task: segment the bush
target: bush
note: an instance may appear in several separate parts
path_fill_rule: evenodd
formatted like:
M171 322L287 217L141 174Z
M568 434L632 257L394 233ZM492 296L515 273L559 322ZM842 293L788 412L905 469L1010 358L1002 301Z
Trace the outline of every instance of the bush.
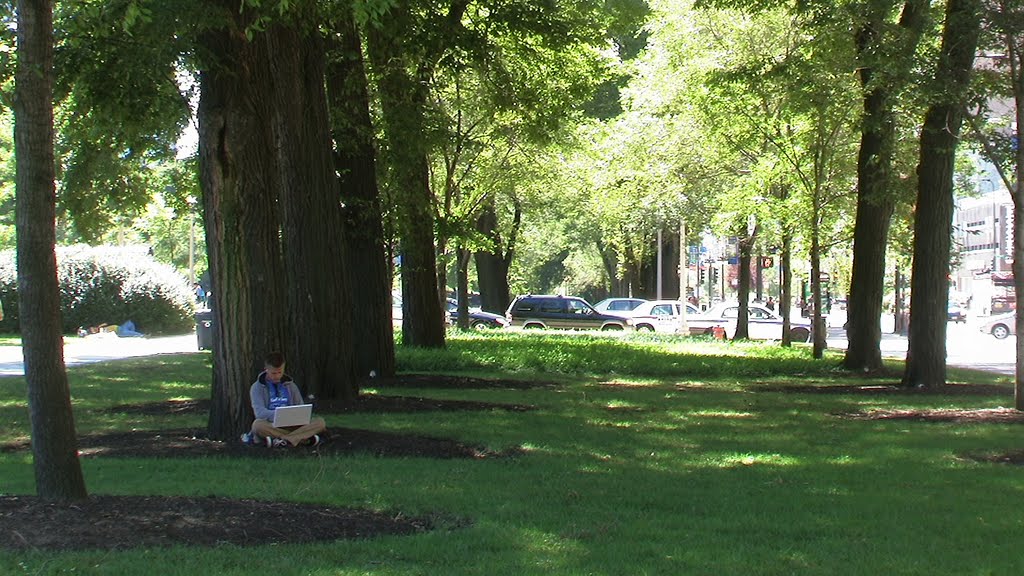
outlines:
M144 251L137 248L94 247L77 246L57 249L63 333L75 333L78 327L121 323L132 319L137 330L148 335L185 333L193 328L193 294L185 278L170 267L156 261ZM5 315L0 327L1 332L20 332L15 251L0 252L0 299Z

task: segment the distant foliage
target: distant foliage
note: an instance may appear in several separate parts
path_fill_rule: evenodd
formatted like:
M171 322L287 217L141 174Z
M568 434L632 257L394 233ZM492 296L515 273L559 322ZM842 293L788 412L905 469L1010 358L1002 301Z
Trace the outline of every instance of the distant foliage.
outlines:
M61 288L62 326L63 333L75 333L80 326L87 327L103 324L121 324L129 320L133 321L137 330L147 335L178 334L190 331L193 326L193 294L185 278L169 266L158 262L143 249L129 248L75 246L57 249L59 283ZM15 251L0 251L0 300L5 314L0 326L2 332L20 332Z

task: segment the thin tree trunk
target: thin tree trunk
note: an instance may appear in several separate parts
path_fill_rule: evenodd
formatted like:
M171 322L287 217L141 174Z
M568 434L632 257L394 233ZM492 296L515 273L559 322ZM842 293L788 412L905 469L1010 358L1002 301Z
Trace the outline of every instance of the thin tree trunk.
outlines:
M199 134L199 160L208 256L211 274L214 327L212 404L207 430L213 439L230 440L250 427L252 419L248 390L263 365L262 357L269 351L283 350L285 327L285 293L279 240L275 185L277 176L270 125L265 99L270 91L265 65L267 56L259 51L260 42L247 41L244 31L248 25L232 0L218 0L209 6L220 11L231 25L204 33L199 44L218 59L200 73Z
M53 4L48 0L18 0L17 61L14 105L15 125L17 270L22 343L32 436L33 464L37 495L46 500L69 502L88 498L78 454L78 446L63 353L62 327L55 247L55 215L56 210L53 111Z
M458 327L464 330L470 327L469 309L468 270L468 266L471 255L470 251L463 246L457 248L457 284L456 297L458 317Z
M353 342L353 370L359 377L367 377L371 372L383 377L395 375L395 355L393 327L391 317L391 278L389 261L385 244L380 194L377 181L373 126L369 112L369 99L360 39L350 8L345 6L339 8L330 26L336 40L327 67L327 86L336 156L336 171L339 176L345 216L345 269L351 302L352 326L360 326L359 335Z
M741 236L739 243L738 293L738 304L739 308L736 329L733 340L749 339L749 297L752 277L751 272L751 262L753 249L756 239L756 228L745 236Z
M811 315L813 342L813 358L818 359L823 358L826 347L826 330L822 307L820 238L817 225L811 230L811 247L810 251L811 267L811 296L812 302ZM821 209L816 193L813 210L813 217L815 222L819 222Z
M788 347L792 346L791 325L792 301L792 282L793 276L791 268L791 255L793 240L792 231L784 230L782 238L782 246L780 256L782 271L782 282L779 306L779 312L783 319L783 324L781 346Z
M927 110L921 135L912 278L909 340L905 371L902 382L903 386L942 387L946 382L946 337L949 261L952 228L954 159L980 26L980 0L949 0L936 80L943 89L939 99Z

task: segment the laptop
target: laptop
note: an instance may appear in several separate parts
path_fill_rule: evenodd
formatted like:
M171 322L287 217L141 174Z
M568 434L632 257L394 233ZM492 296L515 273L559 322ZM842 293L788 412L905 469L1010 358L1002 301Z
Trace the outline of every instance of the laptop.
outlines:
M303 404L275 408L273 426L278 428L305 425L310 423L313 404Z

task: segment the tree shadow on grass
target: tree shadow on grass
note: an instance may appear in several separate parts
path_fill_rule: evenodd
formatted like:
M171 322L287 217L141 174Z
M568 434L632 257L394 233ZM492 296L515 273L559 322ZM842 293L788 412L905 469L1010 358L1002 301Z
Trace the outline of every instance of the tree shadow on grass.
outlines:
M749 391L812 394L819 394L887 396L959 397L1003 397L1012 401L1014 391L1011 387L988 384L970 384L952 383L940 388L922 388L887 385L756 385L747 387ZM924 408L877 409L832 414L836 417L853 420L881 421L886 420L931 423L977 424L1024 424L1024 413L1012 408L999 407L974 409ZM999 453L963 453L960 457L979 462L1024 465L1024 450Z

